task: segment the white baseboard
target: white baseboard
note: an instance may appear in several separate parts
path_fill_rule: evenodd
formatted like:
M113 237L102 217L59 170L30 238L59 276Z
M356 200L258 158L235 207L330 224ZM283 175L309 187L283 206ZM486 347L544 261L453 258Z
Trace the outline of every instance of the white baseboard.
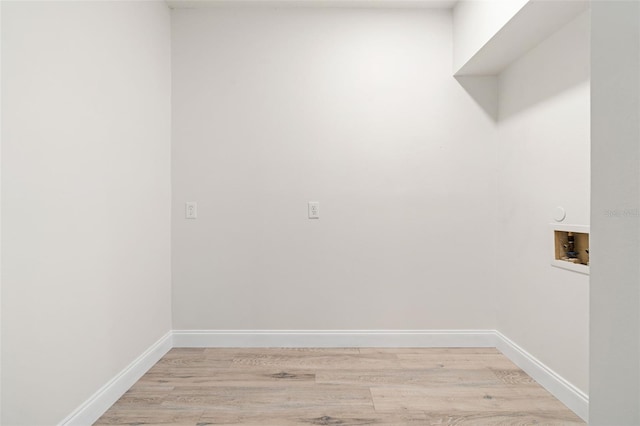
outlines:
M60 423L59 426L85 425L93 423L163 356L173 347L426 347L495 347L580 417L588 422L589 400L587 395L498 331L492 330L175 330L164 336Z
M498 331L495 331L496 347L513 362L570 409L588 423L589 405L589 397L583 392L544 364L508 338Z
M588 422L588 396L580 390L498 331L490 330L320 330L174 330L173 335L174 347L495 347L580 417Z
M173 335L174 347L495 347L495 332L491 330L174 330Z
M110 407L141 377L173 347L172 337L172 333L169 332L149 348L129 365L101 388L73 412L58 424L61 426L70 426L75 425L84 426L93 424Z

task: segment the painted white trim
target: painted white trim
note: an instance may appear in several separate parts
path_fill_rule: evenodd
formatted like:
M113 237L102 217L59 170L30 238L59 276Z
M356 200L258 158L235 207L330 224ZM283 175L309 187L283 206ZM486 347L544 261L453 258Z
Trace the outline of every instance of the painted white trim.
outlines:
M550 223L549 226L555 231L561 231L581 233L590 233L590 226L586 225L567 224L561 223Z
M522 348L498 331L495 331L496 341L496 347L513 362L586 422L588 422L589 406L589 396L586 394Z
M145 373L173 347L426 347L495 347L580 417L588 422L589 400L587 395L497 330L174 330L163 337L105 385L59 424L59 426L84 425L92 424L136 382Z
M170 9L197 9L219 7L258 7L273 8L277 7L282 8L299 8L303 7L314 8L395 8L440 9L450 10L455 4L457 0L164 0Z
M550 263L551 266L587 275L590 275L590 270L588 265L579 264L575 264L567 261L562 260L552 259Z
M84 425L84 426L92 424L109 408L138 380L157 362L173 347L172 332L169 332L155 343L123 370L108 382L87 400L68 416L57 425L61 426Z
M588 396L576 387L498 331L494 330L174 330L173 335L174 347L495 347L585 421L588 421Z
M174 330L173 335L174 347L495 347L495 332L491 330Z

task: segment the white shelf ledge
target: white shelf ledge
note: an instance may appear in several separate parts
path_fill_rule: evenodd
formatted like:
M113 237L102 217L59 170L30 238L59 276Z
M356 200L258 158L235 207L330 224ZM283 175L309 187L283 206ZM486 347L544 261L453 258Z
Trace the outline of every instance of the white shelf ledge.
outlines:
M590 3L586 0L530 0L500 30L463 65L453 74L457 76L497 75L510 64L583 12L588 9Z

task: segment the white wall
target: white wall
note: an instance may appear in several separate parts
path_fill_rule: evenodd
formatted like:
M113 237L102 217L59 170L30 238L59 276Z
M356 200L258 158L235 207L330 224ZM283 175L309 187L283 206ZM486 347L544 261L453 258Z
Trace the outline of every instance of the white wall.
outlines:
M638 173L640 164L640 3L633 1L594 1L592 5L592 79L591 83L592 99L592 212L591 243L594 248L591 270L591 367L590 424L595 425L640 425L640 273L638 262L640 255L640 212L640 185Z
M506 69L499 77L499 94L498 167L500 176L498 189L499 236L497 255L501 260L498 270L498 329L545 364L584 392L588 393L589 303L589 276L552 267L550 263L554 237L549 226L553 221L553 210L560 205L568 211L564 223L589 225L590 179L590 142L589 35L590 27L589 14L585 12Z
M0 383L1 385L2 377L2 326L2 265L0 261ZM1 175L2 163L1 159L2 143L2 102L0 101L0 241L1 243L2 211L1 207L2 203L1 187ZM2 50L0 46L0 82L2 81ZM2 386L0 385L0 420L2 417ZM0 36L2 33L2 2L0 2ZM2 86L0 83L0 100L2 99ZM0 243L0 260L2 252Z
M452 77L451 12L439 10L255 9L174 10L173 15L173 329L499 329L583 391L588 390L588 277L549 267L551 211L558 204L568 209L567 222L589 224L589 145L588 20L584 15L501 74L499 131ZM169 222L170 43L168 12L163 4L142 2L88 3L3 3L2 26L3 151L2 166L2 348L2 387L4 424L51 424L61 419L172 327L170 315ZM482 38L456 33L466 51L455 50L456 58L464 58ZM321 201L321 220L306 219L306 201ZM199 218L184 220L184 201L199 201ZM496 16L470 24L474 31L490 33L493 29Z
M494 207L491 201L495 127L451 76L451 14L448 10L249 9L173 10L173 141L172 164L173 194L173 316L175 329L493 329L495 325L493 274L493 233ZM198 220L184 220L184 201L198 201ZM320 201L321 219L307 220L307 201Z
M457 70L464 64L502 28L529 0L459 0L453 9L453 36L454 42L453 49L453 69Z
M162 2L3 2L2 7L2 229L2 392L3 398L2 425L51 425L60 421L170 329L170 12Z

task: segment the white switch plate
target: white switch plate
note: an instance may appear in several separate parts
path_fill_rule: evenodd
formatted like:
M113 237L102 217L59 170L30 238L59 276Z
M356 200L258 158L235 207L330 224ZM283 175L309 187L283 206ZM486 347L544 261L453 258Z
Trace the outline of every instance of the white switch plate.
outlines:
M197 217L197 202L186 202L185 205L185 218L188 219L196 219Z
M315 201L313 201L308 203L308 218L311 219L319 219L319 202Z

